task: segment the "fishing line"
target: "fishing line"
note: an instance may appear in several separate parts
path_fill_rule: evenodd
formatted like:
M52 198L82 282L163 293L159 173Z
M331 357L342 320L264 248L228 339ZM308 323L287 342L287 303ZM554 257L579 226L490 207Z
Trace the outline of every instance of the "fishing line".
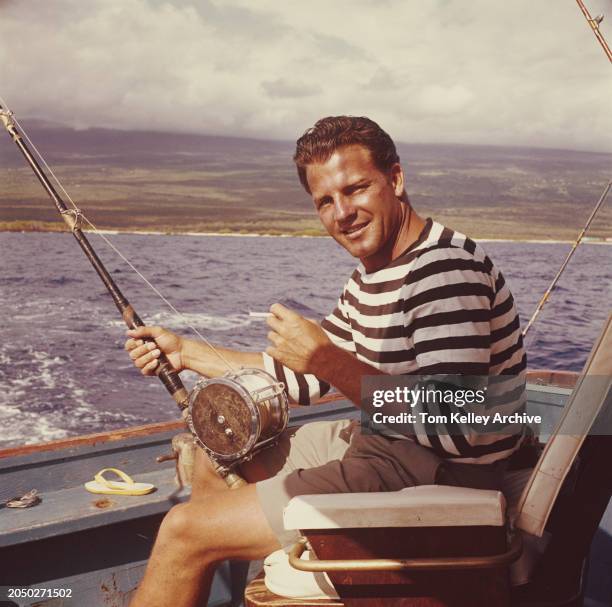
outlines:
M4 99L0 95L0 104L10 115L15 124L19 127L20 131L33 149L45 168L49 173L72 206L75 212L81 218L92 228L93 232L108 245L139 277L184 323L194 334L198 336L225 365L229 370L234 371L235 367L230 362L222 353L187 320L186 316L177 309L163 294L160 290L151 283L118 248L107 236L100 231L78 207L59 179L49 165L42 154L30 139L26 131L9 109Z

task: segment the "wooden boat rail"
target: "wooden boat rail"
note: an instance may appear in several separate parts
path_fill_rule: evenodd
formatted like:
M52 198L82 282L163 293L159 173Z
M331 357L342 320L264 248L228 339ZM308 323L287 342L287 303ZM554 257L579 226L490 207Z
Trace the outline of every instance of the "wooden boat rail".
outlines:
M47 442L0 449L0 459L48 451L56 451L87 446L93 446L142 437L154 436L165 432L174 431L178 432L186 430L186 424L181 420L170 420L122 429L76 436ZM572 389L578 379L579 373L568 371L540 370L533 370L527 372L527 381L533 385L554 386L565 389ZM331 419L337 415L329 415L330 409L321 406L337 403L345 399L341 394L333 393L324 396L315 404L317 419ZM305 418L313 416L305 414L307 408L298 407L292 407L290 419L290 425L297 425ZM341 408L344 415L351 413L355 414L356 410L353 405Z

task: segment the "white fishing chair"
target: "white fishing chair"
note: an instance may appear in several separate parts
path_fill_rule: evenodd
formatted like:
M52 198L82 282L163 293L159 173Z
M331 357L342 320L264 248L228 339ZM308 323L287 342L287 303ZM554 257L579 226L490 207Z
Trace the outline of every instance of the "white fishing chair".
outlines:
M265 578L260 576L247 587L245 598L246 607L295 606L395 607L428 606L580 605L584 567L592 538L612 494L612 437L609 432L612 425L612 315L606 324L565 407L563 415L533 468L509 472L504 480L504 493L444 486L422 486L391 493L318 495L294 497L284 513L285 528L300 530L303 537L287 556L282 550L272 555L264 563Z

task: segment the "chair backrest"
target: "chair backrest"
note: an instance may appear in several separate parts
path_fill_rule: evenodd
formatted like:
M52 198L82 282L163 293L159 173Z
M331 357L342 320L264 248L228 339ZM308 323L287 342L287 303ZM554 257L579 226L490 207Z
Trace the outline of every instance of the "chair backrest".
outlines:
M563 415L548 442L525 487L517 508L515 526L532 535L542 537L564 482L579 456L581 470L577 473L581 476L586 468L590 470L583 479L575 479L575 492L580 485L583 500L597 499L603 503L604 510L611 490L610 482L606 481L606 471L610 468L609 452L612 447L612 437L603 426L602 420L609 420L612 414L612 315L610 315L586 362L584 369L564 410ZM597 473L602 473L604 478L596 479ZM585 484L589 475L596 477ZM596 423L599 427L595 433L592 429ZM597 496L586 495L592 490Z

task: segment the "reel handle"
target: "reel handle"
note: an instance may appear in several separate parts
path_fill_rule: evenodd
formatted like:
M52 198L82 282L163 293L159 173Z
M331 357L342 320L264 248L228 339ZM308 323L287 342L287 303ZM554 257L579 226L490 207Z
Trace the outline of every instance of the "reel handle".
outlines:
M206 454L213 465L216 472L226 483L230 489L237 489L248 484L247 481L236 472L222 465L209 453Z
M235 472L230 472L225 476L223 477L226 483L231 490L237 489L244 486L248 484L247 481Z

